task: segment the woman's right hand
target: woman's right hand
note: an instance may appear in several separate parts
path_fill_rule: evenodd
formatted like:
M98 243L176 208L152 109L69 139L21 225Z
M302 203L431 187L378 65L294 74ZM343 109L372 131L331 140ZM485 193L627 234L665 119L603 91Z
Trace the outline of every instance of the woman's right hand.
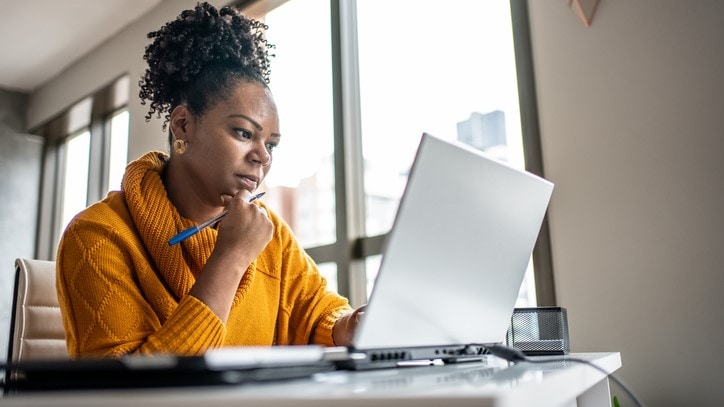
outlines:
M274 231L274 227L264 208L248 202L251 196L249 192L244 190L228 200L226 207L228 212L219 224L218 234L215 252L219 251L225 256L235 257L238 264L243 264L247 266L261 253L272 238Z
M231 199L226 206L228 213L224 217L219 225L217 240L214 250L189 293L207 305L220 319L224 324L227 320L233 300L240 282L249 265L255 260L268 244L274 234L274 227L265 210L257 205L248 202L250 195L247 191L243 191Z

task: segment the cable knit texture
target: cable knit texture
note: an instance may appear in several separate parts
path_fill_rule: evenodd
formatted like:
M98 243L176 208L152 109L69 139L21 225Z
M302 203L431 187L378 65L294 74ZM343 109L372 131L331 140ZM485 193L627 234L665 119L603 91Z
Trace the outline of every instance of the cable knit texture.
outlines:
M316 344L333 345L332 329L337 319L350 309L347 300L326 289L326 282L313 262L295 240L288 225L266 207L275 228L273 239L247 270L238 287L226 326L202 301L188 294L214 248L218 231L207 228L174 247L167 244L170 237L195 224L180 215L168 199L160 176L168 156L159 152L150 152L127 166L120 191L111 192L106 198L78 214L68 226L60 242L57 259L57 288L70 356L119 356L130 353L171 353L181 355L197 355L209 348L224 346Z

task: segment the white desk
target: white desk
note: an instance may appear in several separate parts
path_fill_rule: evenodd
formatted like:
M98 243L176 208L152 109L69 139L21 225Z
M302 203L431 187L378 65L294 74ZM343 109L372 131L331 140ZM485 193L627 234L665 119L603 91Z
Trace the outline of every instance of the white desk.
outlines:
M144 406L194 407L239 406L292 406L296 407L315 406L431 406L440 407L468 406L483 407L487 406L594 407L611 407L611 397L607 378L601 372L585 364L569 362L553 362L542 364L525 363L511 366L499 359L493 357L486 363L467 363L455 365L416 367L355 372L338 371L314 375L309 378L286 381L227 386L116 390L22 394L6 396L0 403L5 406ZM591 361L611 374L621 366L620 353L587 353L570 355Z

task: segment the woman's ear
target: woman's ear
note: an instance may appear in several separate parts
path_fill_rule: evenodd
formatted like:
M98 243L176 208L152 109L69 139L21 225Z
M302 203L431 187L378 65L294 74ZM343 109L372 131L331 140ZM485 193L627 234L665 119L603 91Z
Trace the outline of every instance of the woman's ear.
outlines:
M178 105L172 110L170 118L170 129L175 139L180 139L186 141L188 141L189 132L190 130L189 126L191 121L191 116L189 110L185 105Z

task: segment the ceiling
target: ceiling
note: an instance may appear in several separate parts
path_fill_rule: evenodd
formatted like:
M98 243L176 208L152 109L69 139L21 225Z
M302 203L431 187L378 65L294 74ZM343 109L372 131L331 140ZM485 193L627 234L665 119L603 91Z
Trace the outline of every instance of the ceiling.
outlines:
M65 69L75 61L156 6L162 0L0 0L0 72L0 88L24 92L30 92Z

